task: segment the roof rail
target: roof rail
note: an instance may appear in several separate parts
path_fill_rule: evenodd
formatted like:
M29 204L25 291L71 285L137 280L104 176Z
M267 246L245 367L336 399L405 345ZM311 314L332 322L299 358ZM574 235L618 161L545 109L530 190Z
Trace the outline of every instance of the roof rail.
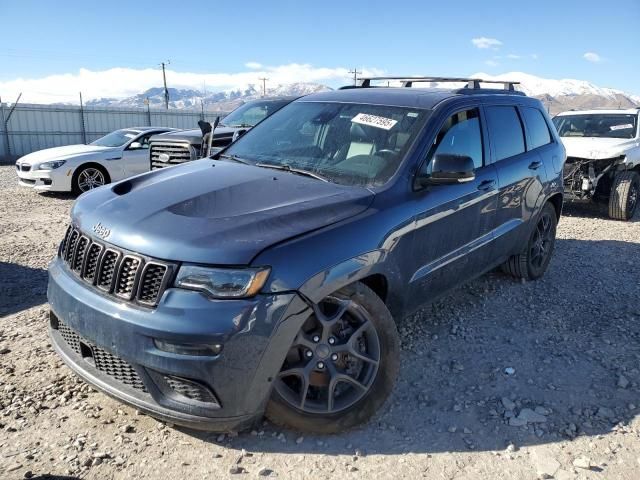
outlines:
M481 89L480 83L502 84L505 90L512 91L516 91L514 86L521 83L517 81L487 80L475 78L443 77L428 77L406 76L402 77L396 76L392 77L361 77L359 87L363 88L367 88L371 87L371 81L379 81L388 80L401 81L401 87L411 87L414 82L439 82L466 83L465 88L474 89Z

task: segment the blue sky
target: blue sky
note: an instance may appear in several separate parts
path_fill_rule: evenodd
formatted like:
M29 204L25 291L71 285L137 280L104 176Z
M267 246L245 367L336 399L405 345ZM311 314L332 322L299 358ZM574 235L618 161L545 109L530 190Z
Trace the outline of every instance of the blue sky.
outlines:
M3 38L0 42L0 95L12 95L17 88L55 94L64 87L64 77L55 77L47 82L26 82L60 74L72 79L82 69L98 72L121 66L121 74L104 77L108 93L117 91L113 83L122 83L123 94L143 80L134 71L147 69L147 79L160 61L171 59L171 72L245 75L229 78L229 82L272 71L275 78L291 75L335 85L348 82L344 70L354 67L395 74L468 75L479 71L491 74L520 71L548 78L576 78L640 95L640 59L637 29L640 24L640 0L619 0L608 2L591 0L519 1L394 1L298 1L184 2L174 1L98 2L67 0L60 2L39 2L27 0L0 0ZM199 77L173 76L176 80L198 82ZM218 77L210 77L211 90L222 84ZM86 76L83 85L96 82L97 76ZM276 70L294 64L298 68Z

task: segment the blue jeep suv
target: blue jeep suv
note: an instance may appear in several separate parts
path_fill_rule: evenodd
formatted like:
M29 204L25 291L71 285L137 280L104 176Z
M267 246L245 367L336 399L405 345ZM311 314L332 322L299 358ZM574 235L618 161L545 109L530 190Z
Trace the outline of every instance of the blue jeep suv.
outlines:
M221 431L243 429L266 414L273 422L303 431L334 432L362 423L381 407L393 387L399 369L399 339L396 322L451 289L498 266L517 278L533 280L543 276L553 253L557 222L562 210L564 149L552 122L540 102L516 91L512 82L488 88L476 79L398 78L399 87L375 87L379 78L363 79L360 86L310 95L288 104L216 156L135 177L82 194L73 207L69 229L49 270L50 332L53 346L73 371L100 390L161 420L189 427ZM423 81L458 81L466 86L444 89L408 87Z

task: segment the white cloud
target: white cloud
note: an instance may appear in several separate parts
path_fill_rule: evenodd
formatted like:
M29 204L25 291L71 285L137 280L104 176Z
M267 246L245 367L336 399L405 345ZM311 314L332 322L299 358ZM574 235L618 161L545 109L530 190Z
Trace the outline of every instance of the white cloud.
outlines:
M521 55L515 54L509 54L508 53L507 58L517 60L522 58Z
M538 60L539 56L537 53L533 53L535 54L531 54L530 57L534 60Z
M484 63L489 66L494 67L498 66L499 64L500 63L494 60L486 60Z
M247 62L246 64L245 62L245 67L253 70L260 69L264 66L260 63L256 62Z
M480 49L490 49L488 48L496 49L502 45L502 42L497 39L493 38L482 37L478 37L471 40L473 45Z
M97 98L123 98L140 93L152 87L162 86L162 74L160 70L151 68L143 69L116 68L100 71L94 71L82 68L78 72L52 75L39 78L20 78L0 82L0 93L3 99L12 99L17 97L18 93L23 92L22 103L43 103L66 102L78 103L78 92L81 91L85 100ZM259 70L244 71L231 73L195 73L166 70L168 87L201 89L204 83L209 91L221 91L242 88L250 84L259 85L259 77L265 76L269 78L268 86L301 82L311 82L338 86L350 84L352 78L348 67L316 67L312 65L292 63L278 66L264 66ZM384 75L386 71L376 68L359 68L364 76L377 76Z
M584 59L590 62L597 63L602 61L602 57L598 54L594 52L586 52L583 56Z

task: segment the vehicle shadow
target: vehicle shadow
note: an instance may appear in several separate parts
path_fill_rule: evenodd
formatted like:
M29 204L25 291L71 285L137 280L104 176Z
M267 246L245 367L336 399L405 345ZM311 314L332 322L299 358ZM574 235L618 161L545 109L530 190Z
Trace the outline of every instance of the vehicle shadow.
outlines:
M203 440L250 452L317 453L354 455L356 449L367 455L486 450L501 450L511 443L522 446L557 442L579 436L598 436L615 430L632 432L629 424L640 412L640 372L637 360L640 356L640 296L638 290L640 243L558 239L554 257L544 278L534 282L521 282L494 271L455 291L416 314L399 322L402 347L400 376L391 397L381 412L364 426L337 435L308 435L280 428L265 421L252 432L229 436L185 430L188 434Z
M0 317L15 313L46 302L47 274L47 270L40 268L34 268L7 262L0 261Z

